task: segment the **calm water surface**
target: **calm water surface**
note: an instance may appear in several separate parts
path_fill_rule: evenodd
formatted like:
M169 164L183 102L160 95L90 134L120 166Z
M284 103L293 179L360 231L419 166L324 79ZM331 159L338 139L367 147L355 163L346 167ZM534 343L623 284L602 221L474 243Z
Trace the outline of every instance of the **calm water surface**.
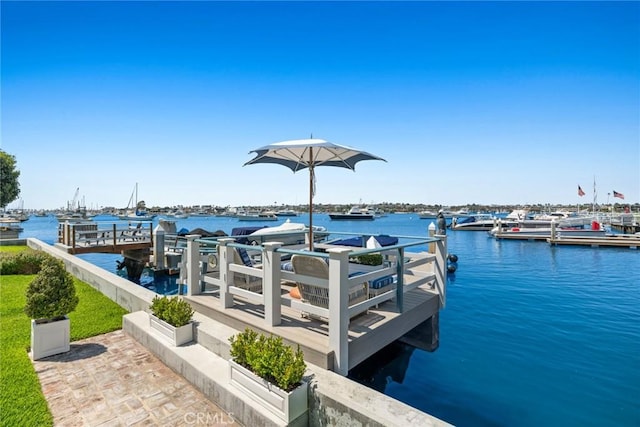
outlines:
M448 234L449 252L459 256L458 271L449 278L446 307L440 314L440 348L432 353L395 345L352 372L351 376L390 396L451 423L463 426L640 426L640 251L628 249L577 247L553 247L541 242L496 241L483 232L455 231ZM425 236L430 222L409 214L392 215L372 221L354 222L330 221L327 215L316 214L313 223L337 231ZM177 221L178 228L232 231L233 227L245 225L232 218L194 217ZM24 223L24 237L37 237L50 244L56 239L57 220L53 217L33 218ZM89 261L113 272L119 255L82 255ZM293 221L307 222L301 215Z

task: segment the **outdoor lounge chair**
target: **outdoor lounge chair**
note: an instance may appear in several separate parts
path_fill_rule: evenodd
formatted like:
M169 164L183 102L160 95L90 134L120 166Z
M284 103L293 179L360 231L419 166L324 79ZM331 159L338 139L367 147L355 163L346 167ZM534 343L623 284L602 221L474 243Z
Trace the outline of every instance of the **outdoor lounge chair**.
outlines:
M325 279L329 279L329 266L323 259L316 257L304 255L293 255L291 262L295 273L318 278ZM329 289L321 286L317 286L298 282L298 286L302 301L310 304L324 308L328 308L329 302ZM365 301L368 297L368 282L358 283L352 286L349 291L348 305L350 306Z
M261 278L242 273L234 272L234 286L256 293L262 293L263 284ZM239 248L232 248L234 255L234 264L241 264L250 267L256 267L253 263L250 256L245 249Z

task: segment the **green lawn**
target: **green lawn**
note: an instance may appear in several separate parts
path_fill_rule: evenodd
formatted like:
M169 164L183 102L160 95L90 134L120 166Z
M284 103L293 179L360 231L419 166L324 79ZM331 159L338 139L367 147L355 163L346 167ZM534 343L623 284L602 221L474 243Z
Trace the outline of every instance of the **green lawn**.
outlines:
M0 426L49 426L53 424L51 415L32 364L27 352L30 345L30 320L23 311L26 301L25 293L28 285L35 276L10 275L0 277ZM122 325L122 315L127 314L125 310L86 283L74 279L77 294L79 298L79 303L75 311L69 314L71 322L71 341L98 335L120 329ZM2 251L8 247L0 247Z
M0 246L0 252L19 252L25 249L25 246Z

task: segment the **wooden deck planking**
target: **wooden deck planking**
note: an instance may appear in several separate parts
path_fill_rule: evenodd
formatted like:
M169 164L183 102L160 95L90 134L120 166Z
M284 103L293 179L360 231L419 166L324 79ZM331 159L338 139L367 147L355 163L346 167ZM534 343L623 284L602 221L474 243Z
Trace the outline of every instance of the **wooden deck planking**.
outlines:
M528 234L525 232L522 233L498 234L491 236L498 240L517 240L538 241L543 241L549 239L549 234Z
M68 253L73 254L100 253L109 253L118 254L126 250L150 249L152 246L151 240L145 241L127 241L119 242L114 245L113 243L96 243L85 246L80 246L76 245L75 247L65 245L57 242L54 246Z
M636 248L640 247L640 236L636 235L612 235L614 236L598 237L580 237L576 236L571 238L567 237L553 239L547 239L547 242L553 245L579 245L597 247L601 246L616 247L621 247Z
M207 294L185 297L197 311L239 331L249 327L263 333L281 336L288 345L300 346L309 362L327 369L333 369L333 355L329 348L329 337L328 322L315 319L304 318L299 311L283 305L282 310L281 324L274 327L265 324L263 306L244 301L240 298L235 298L235 306L224 311L216 294ZM361 315L354 317L349 324L349 367L353 367L438 312L438 295L427 286L423 286L408 292L404 296L405 313L397 313L395 302L387 301ZM286 288L282 297L289 298Z
M353 368L366 359L378 351L404 335L422 323L433 315L438 313L439 307L438 295L434 292L425 290L420 287L405 294L404 299L404 313L392 313L395 315L390 316L368 333L363 334L356 339L349 342L349 367Z
M295 346L299 345L305 356L305 360L326 369L333 369L333 355L328 350L328 328L323 332L323 326L317 321L301 318L299 311L291 314L289 307L282 307L282 324L273 328L264 322L264 314L261 308L253 304L243 302L238 298L236 302L236 306L222 311L218 297L211 295L195 295L186 298L198 312L237 330L241 331L248 327L265 334L271 334L282 337L286 344ZM312 329L316 333L309 333Z

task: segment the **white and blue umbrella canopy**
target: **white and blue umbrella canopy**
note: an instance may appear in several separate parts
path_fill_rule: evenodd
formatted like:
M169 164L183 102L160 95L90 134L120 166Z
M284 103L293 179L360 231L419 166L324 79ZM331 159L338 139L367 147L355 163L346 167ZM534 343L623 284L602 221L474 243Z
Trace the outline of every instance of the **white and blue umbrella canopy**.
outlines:
M291 169L294 173L300 170L309 169L310 178L309 205L309 233L310 249L313 249L312 215L315 180L315 174L314 170L316 166L328 166L346 168L354 171L357 163L364 160L386 160L373 154L350 147L329 142L324 139L312 139L291 140L278 142L250 151L257 155L243 165L266 163L278 164Z

